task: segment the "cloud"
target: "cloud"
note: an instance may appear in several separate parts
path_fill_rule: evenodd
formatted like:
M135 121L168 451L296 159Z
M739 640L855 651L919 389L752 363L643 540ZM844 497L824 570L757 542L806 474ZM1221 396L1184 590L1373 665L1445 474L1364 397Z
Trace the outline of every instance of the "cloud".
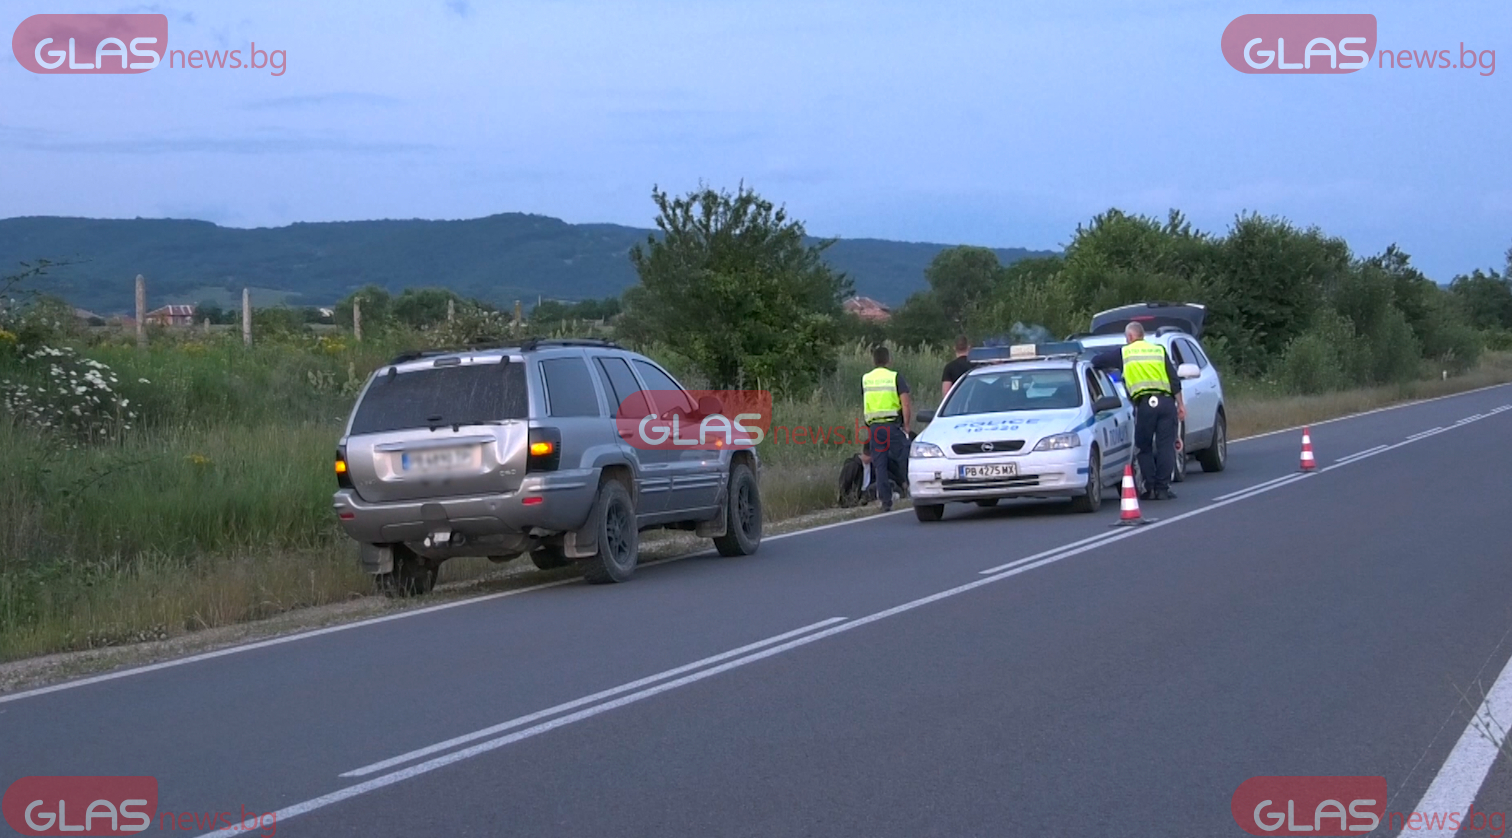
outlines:
M162 14L184 24L193 25L197 22L194 13L163 6L159 3L149 5L138 5L126 8L122 14L138 14L143 13Z
M331 93L283 96L252 101L243 106L249 109L286 109L348 105L357 106L386 106L398 104L403 100L386 95L360 92L333 92Z
M293 137L205 137L94 139L62 139L44 136L30 129L6 129L0 126L0 147L42 152L65 153L149 155L194 153L247 154L296 154L326 152L357 154L388 154L438 150L437 146L427 143L354 141L340 138Z
M471 13L472 9L470 0L446 0L445 4L448 10L460 17L468 17Z

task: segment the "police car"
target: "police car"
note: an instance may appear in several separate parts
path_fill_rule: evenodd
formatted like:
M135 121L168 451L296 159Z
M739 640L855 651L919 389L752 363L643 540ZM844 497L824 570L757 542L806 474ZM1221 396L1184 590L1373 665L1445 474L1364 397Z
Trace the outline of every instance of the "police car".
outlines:
M974 368L954 384L937 411L919 411L919 420L929 425L914 439L908 461L909 491L919 521L939 521L948 502L971 502L990 507L1005 498L1070 498L1077 511L1094 512L1100 508L1104 489L1118 484L1133 455L1133 408L1105 372L1094 369L1079 342L974 348L967 355Z

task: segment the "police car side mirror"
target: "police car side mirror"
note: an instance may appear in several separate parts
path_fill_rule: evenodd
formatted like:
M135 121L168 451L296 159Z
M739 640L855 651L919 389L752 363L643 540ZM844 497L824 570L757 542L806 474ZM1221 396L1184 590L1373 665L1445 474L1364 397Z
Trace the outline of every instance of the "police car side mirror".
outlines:
M920 423L928 423L932 421L935 415L935 410L926 408L916 411L916 415L915 420Z
M1107 411L1114 411L1120 409L1123 404L1121 399L1116 396L1102 396L1095 401L1093 405L1094 413L1101 413Z
M1194 379L1200 377L1200 371L1197 365L1190 363L1184 363L1178 366L1177 373L1178 377L1182 379Z

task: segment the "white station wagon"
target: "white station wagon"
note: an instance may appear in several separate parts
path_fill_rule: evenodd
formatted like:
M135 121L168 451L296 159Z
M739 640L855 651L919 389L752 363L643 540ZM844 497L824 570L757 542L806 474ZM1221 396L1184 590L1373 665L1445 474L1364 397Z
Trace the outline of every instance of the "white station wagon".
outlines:
M1100 508L1104 489L1118 485L1133 455L1133 407L1127 398L1103 371L1094 369L1078 343L975 348L967 356L976 366L954 384L937 411L920 411L918 419L929 424L913 441L908 465L909 491L919 521L940 521L947 502L971 502L990 507L1005 498L1071 498L1076 510L1093 513Z

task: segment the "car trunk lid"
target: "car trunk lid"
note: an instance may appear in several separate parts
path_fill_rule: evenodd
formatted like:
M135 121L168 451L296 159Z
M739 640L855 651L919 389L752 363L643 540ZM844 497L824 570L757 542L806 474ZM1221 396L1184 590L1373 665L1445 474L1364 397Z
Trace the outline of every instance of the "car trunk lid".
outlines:
M512 492L523 481L528 445L528 399L524 364L495 358L441 359L391 368L375 376L354 411L347 434L346 457L354 491L367 502L386 502Z
M1207 311L1204 305L1190 303L1149 302L1125 306L1098 313L1092 318L1091 333L1095 335L1120 334L1130 322L1139 322L1151 336L1160 328L1175 327L1196 338L1201 337Z

